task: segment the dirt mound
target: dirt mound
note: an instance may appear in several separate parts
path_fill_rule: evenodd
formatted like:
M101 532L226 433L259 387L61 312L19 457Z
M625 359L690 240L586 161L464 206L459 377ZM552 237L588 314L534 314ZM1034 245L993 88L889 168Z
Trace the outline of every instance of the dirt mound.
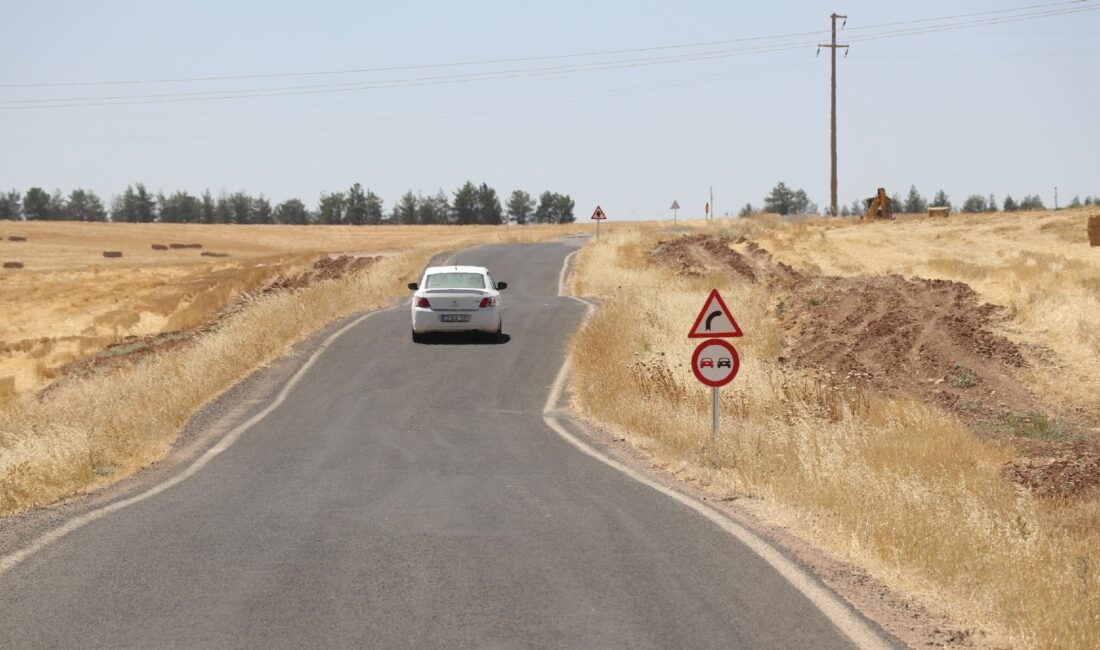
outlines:
M1004 316L1002 307L980 303L975 292L964 283L892 276L872 277L819 277L799 285L779 301L780 320L791 341L785 359L795 367L825 370L845 383L861 383L879 390L905 390L971 416L991 417L1011 405L1015 409L1036 409L1035 400L1016 378L1016 370L1027 365L1017 345L991 329Z
M263 289L260 293L265 294L273 292L305 288L317 282L341 278L349 274L368 268L380 260L381 256L356 256L342 255L335 257L327 257L319 260L313 264L313 270L294 275L281 277Z
M78 377L107 370L192 343L196 337L215 328L222 320L243 309L249 300L249 296L238 296L223 308L210 322L192 329L139 337L129 337L94 354L67 364L59 370L60 379L46 388L43 392L49 391L67 378ZM369 267L382 258L374 257L339 256L334 258L323 258L314 263L311 271L290 276L283 276L253 294L263 295L305 288L318 282L337 279Z
M773 259L769 252L745 238L692 235L662 242L652 251L653 260L691 277L719 271L739 280L765 284L776 293L776 312L788 338L788 350L779 360L796 368L814 370L830 376L831 382L860 385L884 392L905 390L972 416L991 417L1007 404L1026 410L1035 406L1035 399L1020 386L1014 371L1027 365L1017 345L992 330L1003 315L1002 307L980 303L977 295L967 284L896 276L809 276Z
M843 277L806 275L776 261L754 242L741 238L693 235L660 242L651 252L652 260L686 276L698 277L719 272L736 281L763 284L774 292L776 313L788 343L780 363L817 374L831 386L883 392L903 391L954 412L986 435L1008 438L1023 456L1005 466L1006 477L1040 496L1065 497L1100 493L1100 444L1095 440L1077 439L1061 422L1045 415L1043 406L1018 380L1018 371L1028 366L1018 345L996 332L997 324L1009 318L1002 307L982 303L973 288L958 282L901 277L897 275Z
M1089 450L1075 450L1055 457L1043 458L1024 458L1010 462L1005 468L1005 476L1038 496L1056 499L1085 496L1100 496L1100 454Z
M742 237L718 237L705 235L690 235L671 240L660 242L651 254L654 260L675 270L682 275L696 277L715 272L733 274L752 283L763 281L773 284L793 285L804 281L805 277L787 265L774 261L769 253L755 243ZM732 245L742 245L747 253L743 254L733 249Z

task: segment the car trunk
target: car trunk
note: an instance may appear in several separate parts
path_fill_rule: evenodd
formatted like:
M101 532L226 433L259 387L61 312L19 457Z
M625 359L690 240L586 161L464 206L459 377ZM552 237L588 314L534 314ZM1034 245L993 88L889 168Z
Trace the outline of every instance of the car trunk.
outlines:
M427 290L424 295L428 300L433 311L474 311L478 309L482 300L487 294L485 290L471 289L438 289L436 290Z

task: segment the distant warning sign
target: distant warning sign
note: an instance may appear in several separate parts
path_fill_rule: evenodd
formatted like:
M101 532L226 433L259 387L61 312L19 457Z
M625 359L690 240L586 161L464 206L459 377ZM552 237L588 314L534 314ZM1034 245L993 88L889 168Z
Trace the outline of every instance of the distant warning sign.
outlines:
M604 220L607 218L604 212L600 206L597 206L591 218L593 220Z
M688 336L690 338L741 337L743 333L730 311L723 300L717 289L713 289L706 301L693 326Z
M727 384L738 374L740 363L736 349L728 341L721 339L713 339L701 342L694 352L692 359L692 369L697 379L704 384L713 388L718 388Z

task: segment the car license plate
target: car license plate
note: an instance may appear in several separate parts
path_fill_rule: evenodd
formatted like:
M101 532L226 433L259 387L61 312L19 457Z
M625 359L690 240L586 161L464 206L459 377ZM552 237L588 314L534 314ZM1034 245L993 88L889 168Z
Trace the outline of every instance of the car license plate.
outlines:
M471 317L467 314L444 314L440 316L441 322L468 322Z

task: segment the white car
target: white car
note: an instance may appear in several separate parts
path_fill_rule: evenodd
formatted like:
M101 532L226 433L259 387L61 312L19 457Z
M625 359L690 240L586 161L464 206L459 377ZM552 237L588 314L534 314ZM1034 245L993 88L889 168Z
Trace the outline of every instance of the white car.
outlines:
M427 268L420 283L411 283L407 286L414 291L411 303L412 338L414 342L422 342L423 335L432 332L479 332L492 335L499 339L502 334L502 307L500 293L508 285L504 282L494 282L487 268L472 266L442 266Z

